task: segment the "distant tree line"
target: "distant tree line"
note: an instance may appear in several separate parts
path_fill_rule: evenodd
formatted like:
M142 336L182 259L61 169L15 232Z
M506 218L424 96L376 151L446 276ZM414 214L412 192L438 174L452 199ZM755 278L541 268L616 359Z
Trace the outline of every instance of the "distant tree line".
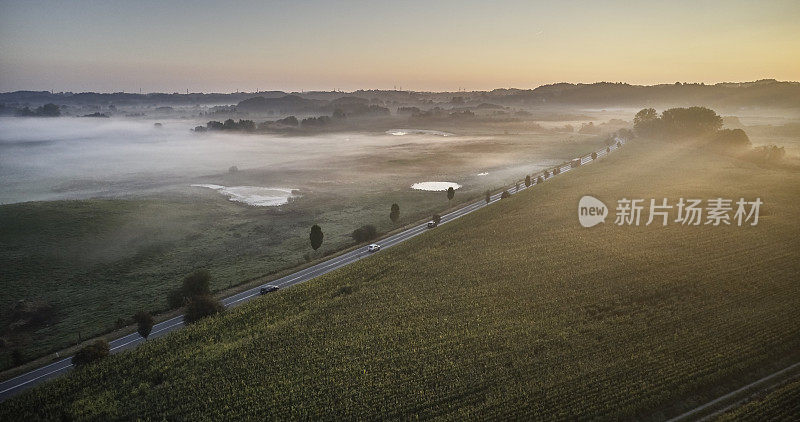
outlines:
M659 116L654 108L643 109L634 116L634 129L637 135L656 138L669 139L683 139L712 134L721 129L723 123L722 118L711 109L696 106L687 108L674 108L663 111Z
M736 149L750 147L750 141L746 133L741 129L722 129L723 119L713 110L703 107L696 106L687 108L674 108L663 111L660 116L653 108L642 109L634 116L634 131L637 136L655 139L665 139L675 141L684 141L690 139L699 139L705 141L708 145L728 149L732 148Z
M390 109L377 105L368 105L364 103L368 100L352 97L346 97L333 101L330 107L334 109L331 116L325 115L306 117L301 120L292 115L273 121L265 121L257 125L251 120L242 120L236 121L229 119L223 122L215 121L210 121L204 126L196 126L194 132L219 131L227 130L247 132L277 130L284 130L301 127L307 129L316 129L330 125L336 121L340 121L352 116L369 115L390 115ZM244 109L257 108L253 111L267 111L258 104L275 100L292 103L306 101L296 96L287 96L279 99L266 99L262 97L253 98L240 103L237 109L247 105Z
M60 107L53 103L49 103L38 107L34 110L32 110L28 107L25 107L16 111L15 115L19 117L57 117L61 115Z
M467 110L448 111L439 107L435 107L426 111L417 111L411 113L411 119L421 121L450 120L471 120L477 118L473 111Z
M318 127L325 126L331 123L331 118L328 116L321 116L317 117L311 117L303 119L300 124L304 127Z
M773 145L761 146L751 149L751 142L745 131L739 128L729 129L722 129L723 119L712 110L704 107L691 107L687 108L674 108L663 111L660 115L652 108L643 109L637 113L634 119L634 133L639 137L655 139L664 139L673 141L700 140L701 144L724 152L734 152L744 158L762 165L773 165L781 163L785 154L784 148Z
M390 111L388 108L373 104L372 105L368 105L361 103L348 103L344 104L339 104L333 111L332 117L336 119L345 119L349 117L362 116L383 116L390 115Z
M223 122L215 121L209 121L204 128L204 126L197 126L194 130L195 132L218 131L231 131L250 132L254 132L256 128L255 123L251 120L243 120L241 119L237 122L232 119L228 119Z
M593 122L589 122L587 123L583 123L578 131L579 133L584 134L597 134L601 133L601 129L599 126L595 126Z
M263 122L257 125L251 120L245 120L241 119L235 122L233 119L228 119L223 122L217 121L210 121L204 126L196 126L193 132L224 131L251 132L300 127L309 128L317 128L326 126L331 124L334 120L329 116L324 116L310 117L300 120L295 116L290 116L274 121L269 121Z
M685 108L674 108L663 111L659 116L654 108L643 109L634 116L634 130L636 135L640 137L678 141L684 141L690 139L699 139L704 141L709 145L724 148L745 148L750 146L750 141L746 133L741 129L722 129L723 119L713 110L703 107L694 107Z
M406 114L411 115L421 113L421 111L418 107L410 106L402 106L397 108L397 114Z
M772 165L781 164L786 154L784 147L779 147L775 145L767 145L754 148L746 154L746 158L760 165Z
M299 123L298 119L294 116L288 116L288 117L280 119L275 121L276 124L286 126L291 126L296 127L300 124Z

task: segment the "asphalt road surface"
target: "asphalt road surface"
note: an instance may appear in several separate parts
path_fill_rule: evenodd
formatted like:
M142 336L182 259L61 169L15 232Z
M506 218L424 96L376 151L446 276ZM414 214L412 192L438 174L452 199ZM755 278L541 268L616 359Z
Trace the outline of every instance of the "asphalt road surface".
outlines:
M366 245L359 248L270 282L233 295L222 300L223 305L227 308L244 303L260 295L260 288L267 285L273 285L282 288L305 282L379 252L369 252ZM0 383L0 402L42 382L56 377L72 369L71 357L70 356ZM373 242L381 246L381 250L388 248L429 230L425 223ZM442 216L440 224L445 224L462 216L500 200L500 193L491 196L491 201L487 204L485 199L464 206L448 214ZM150 341L184 327L183 314L154 325L149 337ZM145 340L137 332L109 341L110 351L114 353L134 348ZM566 173L573 168L567 163L561 167L559 174ZM580 164L592 162L591 156L583 156ZM606 148L597 151L598 159L607 154ZM511 194L517 193L514 186L507 190ZM527 188L523 184L519 184L519 192ZM610 147L610 151L617 150L615 144Z

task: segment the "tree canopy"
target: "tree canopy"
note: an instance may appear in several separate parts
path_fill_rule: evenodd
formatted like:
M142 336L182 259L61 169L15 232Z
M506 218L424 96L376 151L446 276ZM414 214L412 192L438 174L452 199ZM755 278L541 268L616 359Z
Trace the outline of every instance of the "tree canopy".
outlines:
M168 302L171 308L176 308L182 306L188 302L193 296L210 294L210 285L211 275L206 269L199 269L190 274L183 279L181 287L171 292L168 297Z
M228 119L223 122L215 121L211 121L207 122L205 129L209 131L215 131L219 130L228 131L238 131L253 132L256 128L254 121L241 119L237 122L232 119ZM198 131L199 126L194 131L201 132L205 131L201 129Z
M725 148L746 148L750 146L751 142L747 134L741 129L724 129L717 131L712 141L713 145Z
M31 110L28 106L18 110L17 109L16 116L21 117L57 117L61 115L60 109L57 105L52 103L48 103L38 107L34 110Z
M188 303L184 317L184 321L187 323L192 323L208 316L210 316L224 312L224 308L218 300L210 295L199 295L197 296L193 296Z
M643 109L634 116L634 129L637 135L646 137L670 139L674 140L713 134L722 127L722 118L714 111L704 107L695 106L687 108L673 108L663 111L659 117L654 108Z
M323 241L324 235L322 231L320 225L315 224L311 227L310 236L310 242L313 249L316 250L321 246Z
M102 359L108 356L110 354L108 341L100 339L84 347L76 352L71 361L77 367L79 367Z
M137 324L137 331L143 338L147 339L151 331L154 324L154 320L152 316L148 313L144 311L140 311L135 314L133 319Z

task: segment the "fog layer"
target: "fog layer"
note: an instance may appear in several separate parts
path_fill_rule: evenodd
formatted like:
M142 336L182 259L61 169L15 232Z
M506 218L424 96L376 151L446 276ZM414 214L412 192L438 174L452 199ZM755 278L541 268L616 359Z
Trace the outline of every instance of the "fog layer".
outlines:
M320 164L363 152L371 147L424 142L430 144L456 138L427 135L394 136L383 134L337 134L310 136L253 135L222 133L194 134L189 129L194 122L182 121L162 121L163 126L155 127L152 121L81 118L0 118L0 177L3 181L0 191L0 204L39 200L72 199L100 196L114 196L155 191L170 186L186 186L205 176L226 173L232 165L241 170L249 169L290 170L319 169Z

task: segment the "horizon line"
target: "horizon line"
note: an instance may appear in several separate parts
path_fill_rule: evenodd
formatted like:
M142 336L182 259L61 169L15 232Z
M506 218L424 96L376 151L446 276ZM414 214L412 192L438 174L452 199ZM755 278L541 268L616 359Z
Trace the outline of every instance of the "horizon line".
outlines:
M444 90L440 91L428 90L393 89L369 88L361 88L349 91L336 89L328 90L285 90L279 89L267 90L245 91L240 90L224 92L218 91L184 92L176 91L172 92L160 91L141 92L118 91L66 91L21 89L0 92L0 94L10 94L24 92L42 93L46 92L52 95L65 94L121 94L144 95L160 94L173 95L222 95L245 94L274 93L297 94L320 93L336 93L349 94L368 91L391 92L407 92L437 94L477 93L490 92L500 90L532 91L543 87L561 85L594 85L598 84L619 85L625 85L639 87L647 87L684 85L701 86L711 86L735 84L749 84L761 82L767 82L793 84L800 84L800 81L784 80L778 80L774 78L763 78L749 81L723 81L711 83L699 82L686 82L678 81L670 83L640 84L625 82L598 81L592 82L558 82L539 85L533 88L500 87L482 90L478 89L468 90Z

